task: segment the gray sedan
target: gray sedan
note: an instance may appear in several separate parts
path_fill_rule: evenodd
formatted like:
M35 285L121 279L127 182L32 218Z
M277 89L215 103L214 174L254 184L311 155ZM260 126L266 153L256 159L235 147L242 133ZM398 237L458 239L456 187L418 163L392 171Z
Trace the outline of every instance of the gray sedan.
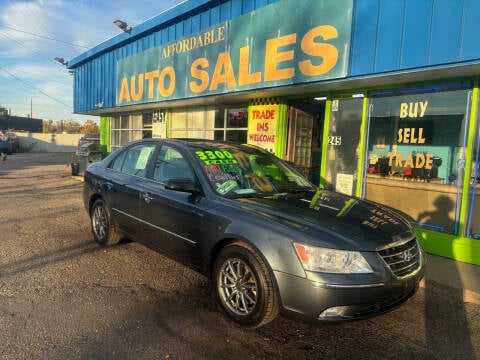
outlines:
M228 316L241 325L255 327L267 324L279 314L302 321L317 323L361 319L383 313L399 306L413 296L424 273L424 254L409 223L398 213L381 205L315 187L290 166L273 155L254 146L201 140L146 139L128 144L100 162L90 165L84 175L84 204L90 216L93 237L100 245L115 245L122 237L137 241L196 270L212 279L218 300Z

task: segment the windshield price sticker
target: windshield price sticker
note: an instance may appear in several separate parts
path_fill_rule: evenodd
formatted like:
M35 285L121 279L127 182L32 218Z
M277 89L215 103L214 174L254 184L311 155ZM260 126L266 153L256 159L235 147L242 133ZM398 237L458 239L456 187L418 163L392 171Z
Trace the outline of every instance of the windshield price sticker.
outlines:
M204 151L196 151L196 154L200 160L204 162L207 165L219 165L238 164L237 160L235 160L233 155L229 151L225 150L221 151L222 150L206 150Z
M235 180L227 180L227 181L220 185L216 190L218 192L223 195L227 194L229 192L239 186Z
M222 183L228 180L232 180L241 181L241 170L238 165L234 164L229 164L225 165L204 165L204 169L210 181L214 183Z

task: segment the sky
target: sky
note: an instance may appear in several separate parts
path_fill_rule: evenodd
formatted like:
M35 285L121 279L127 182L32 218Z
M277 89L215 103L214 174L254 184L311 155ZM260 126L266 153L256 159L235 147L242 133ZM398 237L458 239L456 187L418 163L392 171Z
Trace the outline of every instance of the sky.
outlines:
M10 114L16 116L30 116L56 122L64 120L82 123L88 119L98 122L99 117L73 114L73 78L65 67L53 59L57 57L62 58L66 61L123 32L112 23L119 18L133 27L182 2L181 0L6 0L0 0L0 106L10 110Z

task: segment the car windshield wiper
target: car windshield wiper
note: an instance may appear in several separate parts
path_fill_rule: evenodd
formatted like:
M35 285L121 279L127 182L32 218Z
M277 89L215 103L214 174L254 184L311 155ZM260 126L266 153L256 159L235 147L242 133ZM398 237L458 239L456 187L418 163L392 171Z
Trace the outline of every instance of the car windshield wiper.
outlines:
M317 190L311 187L288 187L290 188L279 189L279 193L274 195L289 194L294 194L311 192L315 192Z
M289 188L281 189L281 191L280 192L273 195L273 198L280 199L284 199L288 197L290 196L288 195L299 195L308 193L312 194L316 192L317 191L313 188L309 187L293 187Z

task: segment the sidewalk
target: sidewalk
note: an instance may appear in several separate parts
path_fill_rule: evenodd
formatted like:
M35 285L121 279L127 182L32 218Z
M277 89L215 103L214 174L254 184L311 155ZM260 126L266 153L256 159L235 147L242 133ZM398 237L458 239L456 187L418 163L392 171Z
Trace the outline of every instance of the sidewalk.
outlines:
M434 255L430 254L427 254L426 275L420 286L425 287L425 282L432 281L459 290L463 291L463 301L474 303L480 306L480 266L473 265Z

